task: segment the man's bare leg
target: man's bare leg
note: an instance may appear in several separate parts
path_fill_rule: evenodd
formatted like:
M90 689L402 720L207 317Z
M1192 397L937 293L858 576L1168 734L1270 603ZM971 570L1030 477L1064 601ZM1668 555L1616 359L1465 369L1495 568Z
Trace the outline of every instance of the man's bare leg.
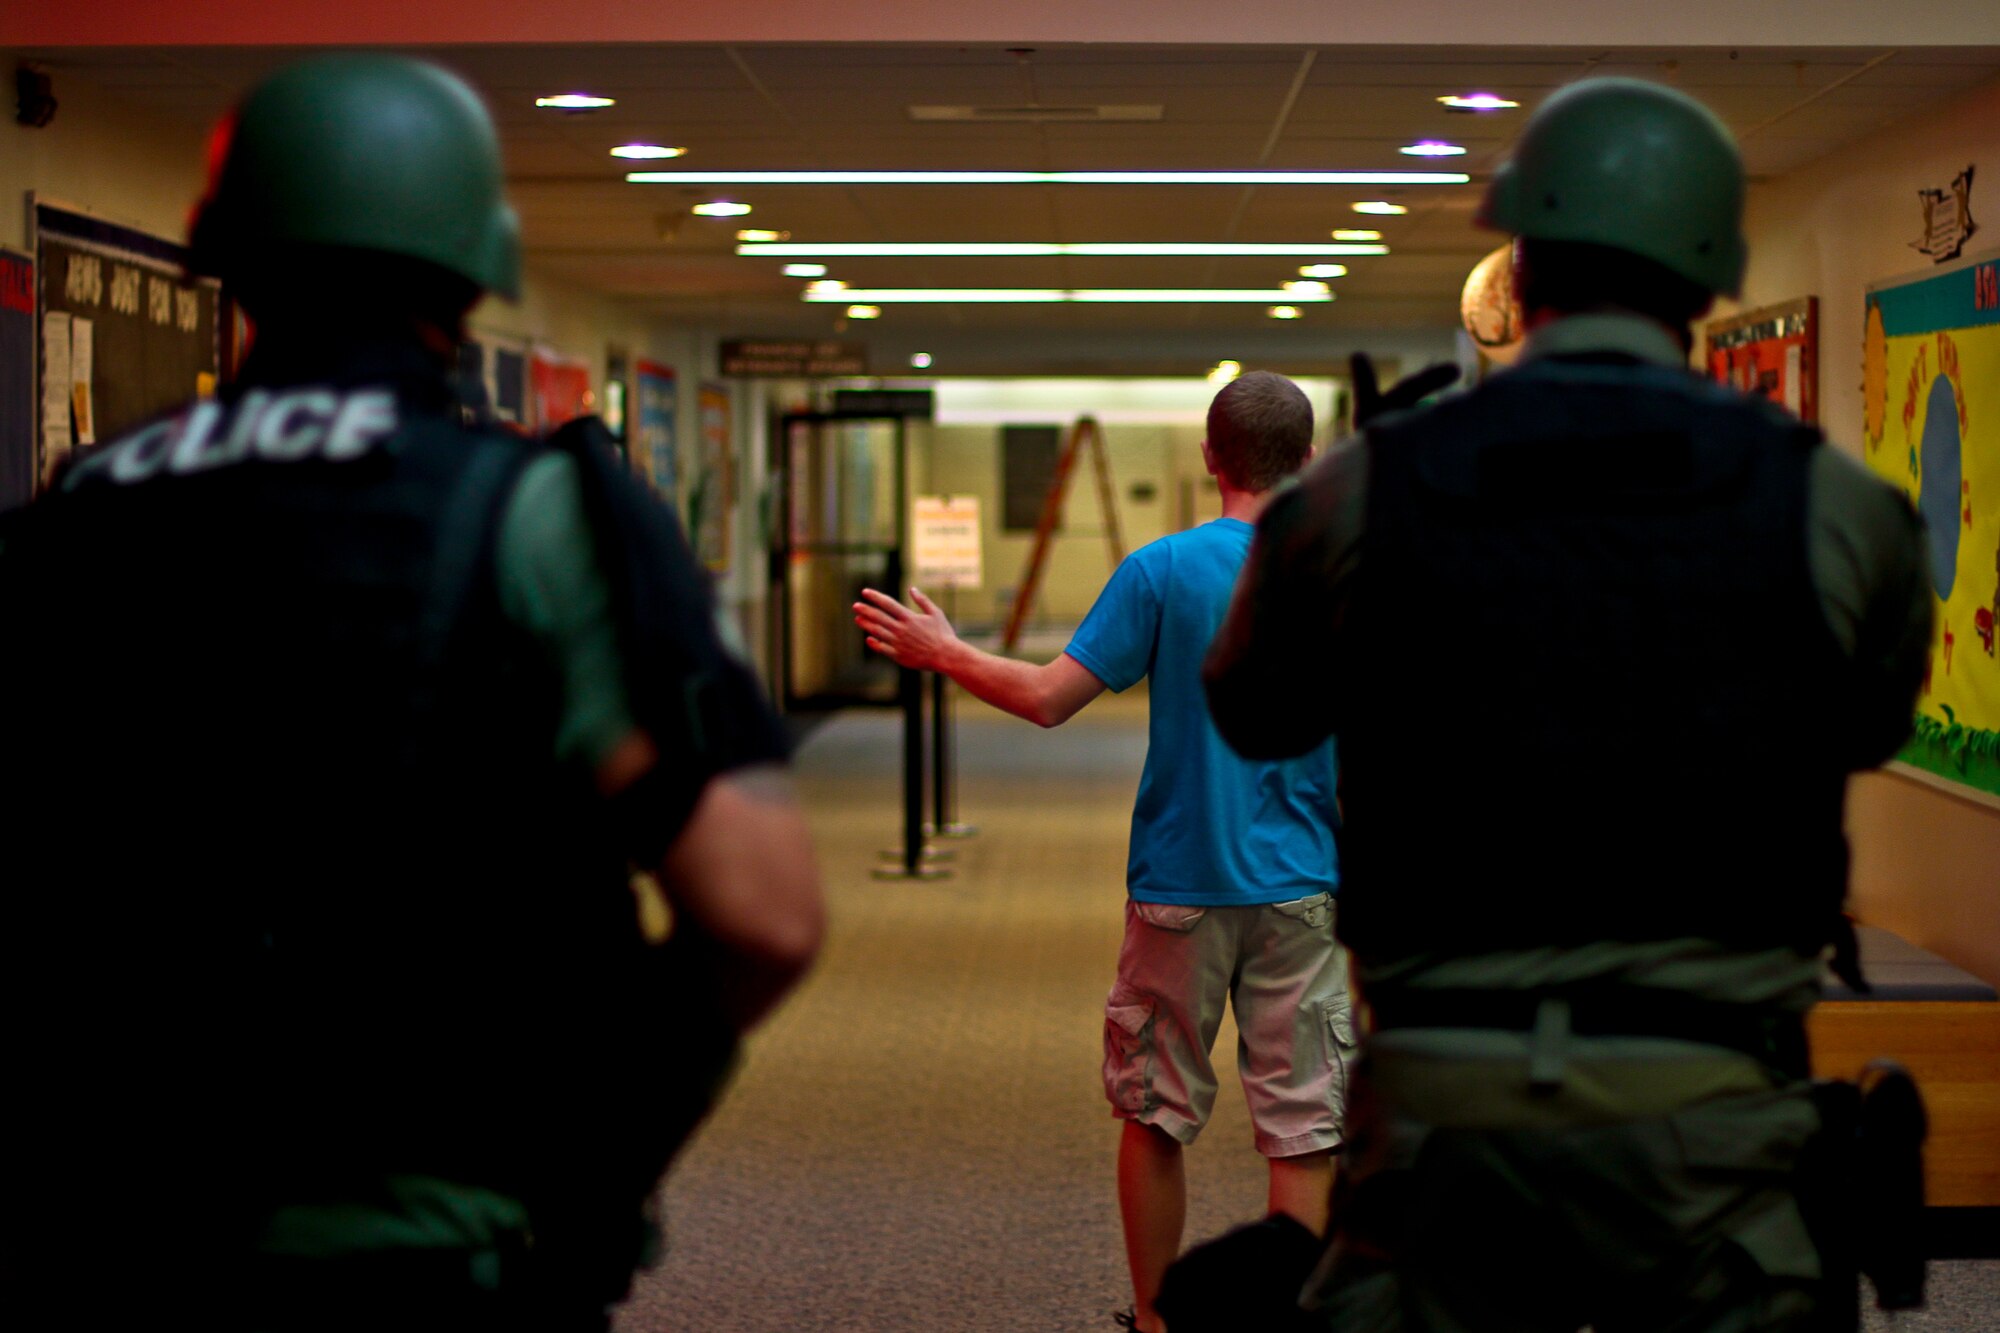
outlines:
M1284 1212L1302 1223L1316 1235L1325 1236L1329 1219L1331 1190L1334 1178L1334 1158L1330 1149L1292 1157L1270 1159L1268 1209L1270 1213Z
M1136 1329L1143 1333L1160 1333L1165 1327L1154 1307L1165 1271L1178 1255L1186 1212L1186 1192L1182 1145L1162 1130L1128 1119L1123 1125L1118 1161L1118 1194L1125 1241L1135 1297Z

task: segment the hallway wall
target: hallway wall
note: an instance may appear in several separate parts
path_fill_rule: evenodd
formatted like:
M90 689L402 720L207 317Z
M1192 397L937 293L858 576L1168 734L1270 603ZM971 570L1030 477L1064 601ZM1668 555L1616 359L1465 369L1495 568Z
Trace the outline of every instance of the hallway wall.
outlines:
M1966 246L1969 254L1992 249L2000 230L1993 227L1995 178L2000 176L2000 81L1931 112L1896 122L1851 147L1752 191L1748 224L1752 257L1743 304L1754 307L1812 294L1820 298L1821 421L1835 445L1859 457L1863 437L1861 396L1864 290L1868 282L1924 269L1929 262L1909 245L1922 231L1917 190L1942 186L1969 164L1976 165L1973 216L1989 225ZM1917 778L1891 771L1859 778L1850 790L1849 825L1854 847L1853 906L1863 918L1891 929L2000 985L2000 802L1951 794Z

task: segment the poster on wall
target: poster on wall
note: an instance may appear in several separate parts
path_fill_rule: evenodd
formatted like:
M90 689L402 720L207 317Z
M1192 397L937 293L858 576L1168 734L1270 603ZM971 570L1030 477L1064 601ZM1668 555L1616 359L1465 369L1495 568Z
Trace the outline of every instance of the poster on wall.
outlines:
M113 437L202 393L212 392L220 373L223 315L217 282L185 279L185 248L166 239L38 200L33 207L37 278L39 412L36 475L43 484L74 448Z
M697 391L699 437L687 498L688 531L696 554L711 571L726 572L730 566L731 544L730 512L734 502L734 481L731 451L730 397L722 386L703 384Z
M532 428L545 434L594 411L596 403L590 380L588 363L561 357L552 352L537 348L531 351L529 359L529 377L534 403Z
M0 248L0 511L18 507L33 497L35 475L36 337L34 267L29 256Z
M1777 305L1751 310L1708 323L1704 328L1707 370L1711 379L1773 401L1804 421L1818 422L1818 314L1816 297L1807 297Z
M673 368L642 359L634 364L636 399L636 440L631 455L635 465L649 480L657 492L671 502L677 497L676 441L677 381Z
M1927 523L1936 607L1936 623L1913 738L1900 757L1920 770L2000 796L2000 656L1996 655L1995 620L2000 617L2000 250L1950 266L1869 285L1864 312L1864 442L1869 467L1908 493Z

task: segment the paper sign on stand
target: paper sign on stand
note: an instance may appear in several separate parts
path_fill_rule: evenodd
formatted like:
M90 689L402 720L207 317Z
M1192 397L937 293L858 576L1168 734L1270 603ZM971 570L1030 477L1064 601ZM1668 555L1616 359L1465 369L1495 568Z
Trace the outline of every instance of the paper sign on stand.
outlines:
M71 322L70 395L75 427L76 444L89 447L96 443L92 397L94 350L94 325L90 319L73 316Z
M914 509L911 536L913 581L920 587L980 588L983 579L983 567L979 499L973 496L916 496L913 501Z

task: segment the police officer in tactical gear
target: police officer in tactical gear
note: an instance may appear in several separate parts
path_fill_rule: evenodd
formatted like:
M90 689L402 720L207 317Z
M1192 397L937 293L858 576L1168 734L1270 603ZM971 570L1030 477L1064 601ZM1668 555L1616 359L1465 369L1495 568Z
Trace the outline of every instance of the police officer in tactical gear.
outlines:
M254 323L255 343L234 385L83 457L52 492L0 528L0 611L10 628L6 697L38 701L13 731L3 795L16 855L1 932L12 1128L0 1183L0 1315L9 1327L140 1326L173 1317L218 1329L600 1329L648 1250L647 1197L724 1079L738 1040L795 982L819 947L822 903L803 820L781 780L785 743L750 671L719 642L707 581L672 521L587 430L535 444L465 420L449 380L466 313L483 292L516 293L519 247L493 127L473 91L443 70L403 58L339 54L287 67L256 88L218 132L190 240L196 269L221 276ZM671 936L644 926L632 869L652 871L671 908Z
M1357 1126L1330 1247L1303 1293L1304 1327L1381 1330L1767 1330L1836 1327L1854 1311L1819 1251L1794 1171L1818 1128L1802 1021L1817 996L1821 953L1843 933L1845 777L1887 759L1906 734L1929 640L1931 600L1919 527L1906 502L1789 415L1689 373L1690 324L1743 275L1742 167L1727 129L1693 99L1649 83L1601 78L1566 87L1541 106L1487 192L1481 222L1517 237L1515 278L1531 332L1519 366L1427 409L1386 416L1323 458L1271 506L1205 675L1217 725L1236 748L1260 758L1296 754L1334 734L1342 757L1345 870L1340 937L1351 948L1375 1024L1350 1106Z

